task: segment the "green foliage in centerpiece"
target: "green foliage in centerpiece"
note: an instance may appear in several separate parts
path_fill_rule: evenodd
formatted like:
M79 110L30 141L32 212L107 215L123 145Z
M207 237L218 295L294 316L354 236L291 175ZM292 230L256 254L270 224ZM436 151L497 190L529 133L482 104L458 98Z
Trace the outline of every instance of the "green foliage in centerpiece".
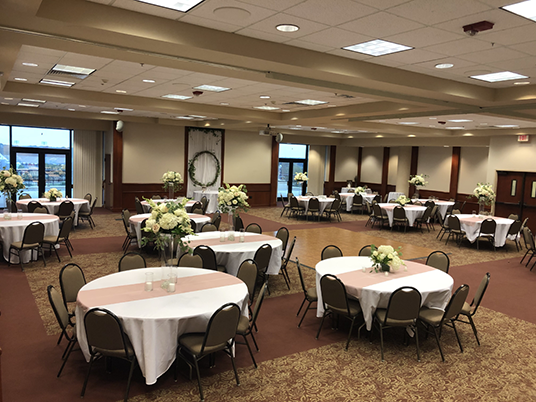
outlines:
M375 245L371 245L371 254L370 259L374 262L373 270L376 272L387 272L391 269L395 271L399 269L404 263L400 257L402 256L401 247L399 247L396 249L389 245L381 245L377 249Z
M163 174L161 181L164 183L163 188L167 190L169 187L173 187L174 192L175 191L179 191L182 187L183 181L183 179L180 173L172 171L169 171Z
M59 190L55 188L52 188L43 194L43 197L48 199L48 200L52 202L56 201L57 198L61 198L63 196L60 190Z
M247 212L250 206L247 201L248 198L246 186L242 184L238 186L229 186L229 184L225 183L225 187L220 187L218 194L218 206L219 210L223 213L231 213L236 214L238 210L243 210L241 211Z
M0 190L5 194L7 199L8 198L16 194L26 187L23 183L22 177L16 173L16 170L12 167L8 170L5 169L0 172Z
M405 195L401 195L394 201L397 203L402 206L404 206L412 203L411 199L405 196Z
M489 205L495 200L496 196L491 184L487 183L478 183L476 188L474 189L473 194L477 199L479 204Z

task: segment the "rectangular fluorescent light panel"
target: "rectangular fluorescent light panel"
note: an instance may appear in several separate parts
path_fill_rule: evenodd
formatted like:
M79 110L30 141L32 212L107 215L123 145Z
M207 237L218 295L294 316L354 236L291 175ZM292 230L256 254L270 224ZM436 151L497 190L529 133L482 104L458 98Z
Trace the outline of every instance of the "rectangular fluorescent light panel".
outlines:
M74 85L75 83L73 82L69 82L56 80L44 79L43 79L39 81L42 84L46 84L60 86L70 87Z
M20 106L33 107L39 107L39 104L30 103L26 103L20 102L16 105Z
M179 100L185 100L190 99L193 97L189 96L180 95L172 94L169 94L161 96L164 98Z
M454 119L450 120L447 121L451 122L461 123L464 122L472 122L472 120L464 119Z
M270 111L272 110L276 110L280 109L277 107L265 106L261 106L259 107L254 107L254 108L262 110L266 110Z
M373 56L380 56L404 51L409 50L414 48L412 47L398 44L378 39L366 42L345 47L342 49L365 54Z
M101 111L102 114L119 114L119 112L115 111L108 111L104 110L106 111Z
M517 125L513 125L506 124L502 125L496 125L493 127L502 128L516 128L520 127Z
M137 1L170 9L183 12L187 12L194 7L204 0L184 0L180 1L172 0L137 0Z
M329 102L315 100L307 99L305 100L296 101L295 103L304 104L302 105L307 105L311 106L325 104Z
M95 71L95 69L94 69L79 67L57 64L51 69L54 71L62 72L72 74L76 74L88 76L89 75Z
M528 0L517 3L501 7L500 8L518 15L531 20L536 21L536 0Z
M229 90L231 89L229 88L222 87L210 85L202 85L194 88L194 89L203 91L220 92L221 92Z
M47 102L45 100L41 100L33 99L23 98L22 101L25 102L30 102L39 103L43 104Z
M470 76L470 78L481 80L487 82L499 82L503 81L521 79L525 79L529 77L523 75L508 71L504 71L502 72L494 73L479 75Z

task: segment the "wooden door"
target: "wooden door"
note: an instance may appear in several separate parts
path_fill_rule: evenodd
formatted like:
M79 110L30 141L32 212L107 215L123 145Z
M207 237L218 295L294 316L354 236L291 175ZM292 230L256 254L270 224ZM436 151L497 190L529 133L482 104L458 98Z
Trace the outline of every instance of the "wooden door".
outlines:
M105 154L105 167L104 184L103 182L104 188L104 203L105 208L111 210L112 206L113 206L112 199L113 190L111 180L111 154Z
M522 207L523 215L522 219L529 218L527 225L534 234L536 230L536 173L531 173L527 172L525 177L524 194Z
M497 196L495 204L495 216L507 217L511 214L517 214L521 219L522 213L523 198L524 188L525 172L516 172L498 171L497 192L496 190Z

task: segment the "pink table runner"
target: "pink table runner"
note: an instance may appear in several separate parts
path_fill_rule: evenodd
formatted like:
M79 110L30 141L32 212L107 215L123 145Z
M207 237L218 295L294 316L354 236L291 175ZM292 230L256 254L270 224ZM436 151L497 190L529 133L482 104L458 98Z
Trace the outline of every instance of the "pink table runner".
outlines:
M499 219L504 219L504 218L492 216L487 216L483 217L475 216L476 217L459 218L460 222L462 222L468 225L474 226L475 225L482 222L486 219L490 218L494 220Z
M4 221L6 222L13 221L28 220L32 221L49 220L57 220L60 218L54 215L42 214L24 214L21 219L18 218L16 213L12 213L11 215L11 219L5 219L3 215L0 216L0 221Z
M207 274L178 278L175 293L169 293L165 290L161 288L162 281L153 281L153 291L144 291L144 282L135 284L87 290L81 290L78 295L77 300L85 310L97 306L107 305L132 301L148 299L167 296L180 293L186 293L208 289L234 285L241 282L241 280L233 276L220 273L211 273Z
M375 272L369 273L373 269L367 267L364 272L360 270L353 271L337 275L337 276L344 284L350 294L359 298L361 297L361 292L363 288L380 283L400 278L414 275L426 272L433 271L435 268L422 264L410 261L405 261L407 269L406 271L403 266L397 271L390 272L387 276L382 272L377 273Z
M221 242L219 238L202 239L192 240L189 243L190 247L195 247L199 245L216 246L220 245L239 244L240 242L237 234L234 241L225 240L225 242ZM266 242L271 241L276 238L271 236L260 234L262 235L246 236L244 238L244 243L255 242Z
M395 208L396 206L400 206L399 205L395 203L390 203L393 205L387 205L380 207L386 210L390 210ZM402 208L417 208L415 207L423 208L423 206L421 205L406 205Z

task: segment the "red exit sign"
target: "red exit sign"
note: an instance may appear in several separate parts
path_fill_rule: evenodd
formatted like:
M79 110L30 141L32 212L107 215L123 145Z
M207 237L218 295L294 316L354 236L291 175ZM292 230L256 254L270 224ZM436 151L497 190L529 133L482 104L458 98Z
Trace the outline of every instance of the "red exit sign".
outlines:
M518 142L529 142L529 135L518 135Z

